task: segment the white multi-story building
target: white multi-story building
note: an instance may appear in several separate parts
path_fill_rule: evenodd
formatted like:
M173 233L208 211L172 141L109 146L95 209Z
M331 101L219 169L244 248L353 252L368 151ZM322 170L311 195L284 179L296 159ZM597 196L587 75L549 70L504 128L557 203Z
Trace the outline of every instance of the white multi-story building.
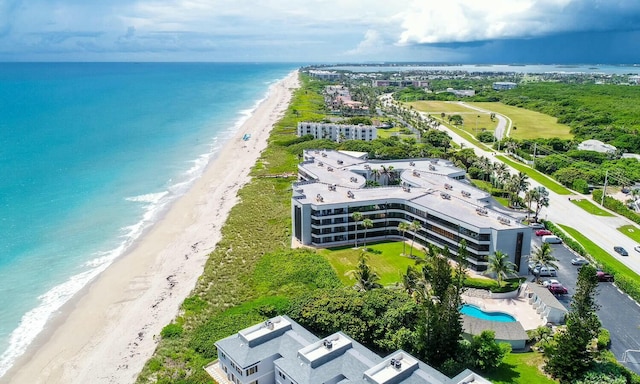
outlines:
M489 384L490 382L468 369L453 378L449 378L438 371L400 349L384 359L341 332L320 339L286 316L278 316L267 321L240 331L215 343L218 350L218 360L205 368L217 382L240 384L325 384L350 383L373 384L461 384L466 383Z
M353 212L359 212L375 224L366 233L367 241L379 241L387 239L403 239L403 234L398 229L398 224L418 221L422 228L415 233L415 241L423 245L432 244L442 248L446 246L454 254L458 254L461 241L465 239L469 268L478 271L487 270L489 255L499 251L509 255L511 261L517 266L516 270L523 274L527 272L526 258L530 253L531 229L523 225L508 211L490 207L490 195L464 181L465 171L456 167L449 161L434 159L414 159L387 161L368 160L364 157L337 151L311 150L304 152L304 160L298 167L299 181L293 185L292 206L293 237L303 245L326 247L354 244L357 234L361 240L364 235L362 228L357 226L352 217ZM380 183L381 187L366 187L373 182ZM412 239L414 233L407 233Z
M297 134L299 137L310 134L314 136L315 139L327 139L338 142L341 142L345 140L356 140L371 141L377 138L377 128L373 126L363 125L351 125L327 123L305 122L299 122L297 128Z
M511 82L494 82L493 85L493 89L496 90L509 90L517 87L517 83Z

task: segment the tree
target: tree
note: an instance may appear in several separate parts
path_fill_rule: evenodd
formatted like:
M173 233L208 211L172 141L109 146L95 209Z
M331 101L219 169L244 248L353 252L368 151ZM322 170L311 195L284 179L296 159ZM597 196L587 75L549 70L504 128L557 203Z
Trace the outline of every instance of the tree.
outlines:
M413 235L410 250L410 257L413 257L413 251L415 239L417 232L422 229L421 224L419 221L415 220L410 224L409 225L409 230L413 232Z
M406 231L410 230L411 228L410 224L405 222L400 222L398 225L398 231L400 231L402 235L403 239L403 255L407 254L406 253L406 242L405 235Z
M537 222L540 211L544 207L548 207L549 205L549 194L548 190L544 187L540 186L535 189L537 190L535 204L536 202L536 208L534 218Z
M527 204L527 219L532 211L532 206L533 202L537 200L537 196L538 192L537 187L526 192L524 199Z
M535 264L541 267L553 267L557 269L560 267L554 262L558 260L552 255L552 249L549 243L542 243L541 247L535 249L534 253L531 256L531 261ZM536 276L536 281L539 281L539 272Z
M497 343L495 339L495 332L491 330L485 330L479 335L473 336L470 347L471 360L475 369L486 372L499 366L502 362L504 358L511 350L510 344L506 343Z
M366 244L367 230L373 227L374 225L372 220L367 218L362 220L362 225L364 229L364 248L366 251Z
M378 282L380 279L378 274L369 266L367 262L368 261L365 250L363 250L359 258L358 264L355 270L352 270L348 272L356 281L354 288L360 291L367 291L378 288L382 287Z
M489 257L488 271L496 274L496 279L500 287L502 286L502 281L510 276L515 274L516 265L508 260L508 255L498 250L494 254Z
M598 333L601 324L597 315L598 306L595 301L598 283L596 275L596 269L590 265L584 265L578 274L577 286L566 321L566 328L557 335L556 342L545 350L546 365L544 369L562 383L572 383L583 376L589 369L594 361L595 353L589 346Z
M358 224L363 218L363 216L361 212L353 212L351 216L355 223L355 248L359 247L358 246Z

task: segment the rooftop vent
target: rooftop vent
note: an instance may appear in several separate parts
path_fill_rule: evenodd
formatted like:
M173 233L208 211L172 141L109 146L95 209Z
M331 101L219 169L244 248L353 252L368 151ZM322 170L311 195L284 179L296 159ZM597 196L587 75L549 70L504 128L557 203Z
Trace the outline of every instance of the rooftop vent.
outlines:
M450 190L454 189L453 188L453 186L447 183L444 184L445 189Z
M409 192L411 191L410 186L404 186L402 187L404 192Z
M463 191L465 190L461 191L462 196L467 197L467 198L471 196L471 193L467 191Z
M413 172L413 176L418 177L420 177L420 173L418 171L414 170Z
M505 217L501 216L499 216L498 219L499 222L506 225L510 225L511 224L511 220Z
M488 215L488 211L484 208L482 208L478 207L477 209L476 207L476 212L480 215L486 216Z
M323 202L323 198L321 194L317 194L316 199L319 202Z
M451 195L447 193L443 192L440 194L442 198L447 200L451 199Z
M371 169L370 165L366 164L368 165L364 165L364 169L368 170L372 170Z
M354 196L354 195L352 191L347 191L347 194L348 198L352 198L353 200Z
M390 366L391 366L396 369L401 369L402 365L402 358L401 356L398 358L392 358L390 361Z
M332 340L326 339L324 340L323 341L323 345L326 349L331 350L333 346L333 344Z
M323 156L321 157L327 157L327 154L323 152L321 155Z
M434 171L436 170L435 166L431 165L429 165L429 170Z
M333 169L332 167L328 167L327 169L330 173L331 171L332 173Z
M350 177L350 181L353 182L357 182L357 178L355 177Z
M324 164L323 162L318 162L318 166L322 167Z
M336 191L336 186L335 184L331 185L332 184L328 185L328 190L331 191Z
M337 160L337 162L340 166L341 165L343 164L343 160Z
M411 166L415 166L415 162L412 161L408 164Z

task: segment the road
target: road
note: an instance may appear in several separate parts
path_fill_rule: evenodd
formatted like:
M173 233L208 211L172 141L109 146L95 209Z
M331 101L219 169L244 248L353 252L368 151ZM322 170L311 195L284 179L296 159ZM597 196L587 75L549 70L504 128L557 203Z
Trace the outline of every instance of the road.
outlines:
M494 131L494 135L497 140L502 140L505 136L508 137L512 125L512 121L509 117L487 110L474 106L468 104L464 102L458 102L458 104L462 105L467 108L475 110L479 112L486 113L495 113L495 116L498 120L498 124Z
M597 302L600 306L598 313L602 326L610 331L611 337L611 350L620 362L626 350L640 350L640 306L623 293L612 283L600 282L598 291ZM568 289L570 294L559 296L559 300L569 310L572 295L576 290L577 268L569 261L577 256L563 245L551 245L554 256L558 259L557 263L559 267L557 279ZM628 353L628 362L624 365L640 374L640 353ZM532 248L541 246L540 238L534 235L532 241Z

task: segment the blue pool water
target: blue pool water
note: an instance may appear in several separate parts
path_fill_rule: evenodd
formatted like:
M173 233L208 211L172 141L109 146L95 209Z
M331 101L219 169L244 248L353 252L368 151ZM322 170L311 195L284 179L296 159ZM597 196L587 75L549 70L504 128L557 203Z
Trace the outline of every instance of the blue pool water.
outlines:
M461 314L485 320L493 321L498 322L514 322L517 320L512 316L502 312L486 312L475 306L468 304L464 304L460 310Z

